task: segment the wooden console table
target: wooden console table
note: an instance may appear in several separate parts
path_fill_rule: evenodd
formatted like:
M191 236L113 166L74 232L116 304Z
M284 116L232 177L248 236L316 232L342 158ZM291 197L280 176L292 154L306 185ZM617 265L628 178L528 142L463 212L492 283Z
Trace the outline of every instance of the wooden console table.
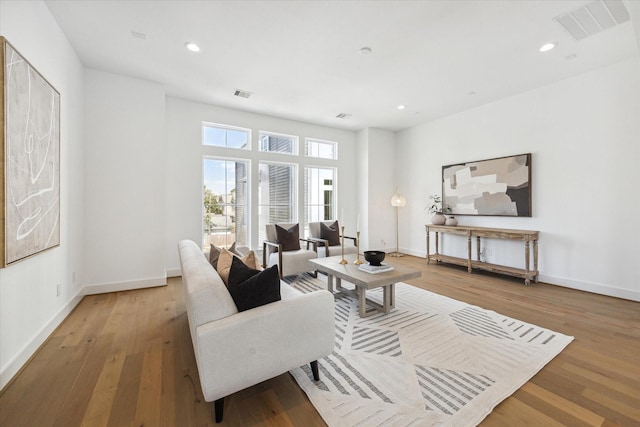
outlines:
M426 225L427 260L429 264L432 261L455 264L467 267L469 274L474 269L482 270L524 278L525 285L529 285L532 279L538 282L538 245L539 231L510 229L504 229L468 226L455 226L433 225ZM525 241L525 269L487 263L480 260L481 248L481 238L507 239ZM439 233L445 233L463 236L467 237L468 254L467 259L439 254ZM435 253L431 255L429 233L435 232ZM476 249L477 259L472 261L472 240L474 236L477 240ZM533 247L533 269L530 269L530 245L532 241Z

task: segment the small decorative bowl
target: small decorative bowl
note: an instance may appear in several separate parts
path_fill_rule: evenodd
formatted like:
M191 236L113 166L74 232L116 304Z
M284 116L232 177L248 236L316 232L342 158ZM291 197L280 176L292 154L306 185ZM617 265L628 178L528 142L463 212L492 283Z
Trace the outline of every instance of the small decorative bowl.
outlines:
M385 252L381 251L377 251L373 250L375 251L364 251L364 256L366 261L368 261L370 265L375 266L380 266L382 261L385 259Z

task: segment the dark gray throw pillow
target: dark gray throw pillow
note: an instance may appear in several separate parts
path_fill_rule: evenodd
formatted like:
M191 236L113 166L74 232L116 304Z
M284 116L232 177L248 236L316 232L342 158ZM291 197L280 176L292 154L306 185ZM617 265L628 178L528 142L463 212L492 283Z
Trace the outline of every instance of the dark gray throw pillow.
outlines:
M329 246L335 246L341 244L340 240L339 227L338 221L335 221L332 225L327 225L321 221L320 226L320 235L321 239L328 240Z
M288 229L286 229L276 224L275 226L276 236L277 243L282 245L282 251L292 251L300 249L299 230L299 224L294 225Z
M279 271L277 264L267 269L260 271L252 269L244 264L240 259L233 257L231 268L229 273L228 284L228 290L237 307L240 312L281 300Z

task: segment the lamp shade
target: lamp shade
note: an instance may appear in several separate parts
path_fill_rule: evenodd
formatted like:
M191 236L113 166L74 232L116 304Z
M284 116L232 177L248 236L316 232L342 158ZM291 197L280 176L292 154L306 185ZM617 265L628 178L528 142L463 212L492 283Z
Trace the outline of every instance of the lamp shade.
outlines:
M391 199L391 205L395 207L402 207L406 205L406 199L398 193L396 193Z

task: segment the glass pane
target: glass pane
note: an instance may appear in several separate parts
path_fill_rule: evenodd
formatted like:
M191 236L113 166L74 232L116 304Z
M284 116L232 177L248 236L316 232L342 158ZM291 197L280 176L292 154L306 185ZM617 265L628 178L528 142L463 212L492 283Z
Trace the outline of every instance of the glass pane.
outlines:
M227 146L233 148L248 148L249 137L249 133L247 131L231 130L227 130Z
M276 152L290 154L296 154L297 137L288 136L284 135L280 135L261 133L259 138L260 140L260 151L272 152Z
M337 155L336 151L337 143L329 141L324 141L309 139L305 139L305 152L306 156L311 157L323 158L328 159L337 159Z
M304 174L305 184L305 210L305 229L309 221L313 222L331 220L335 219L335 176L335 169L331 168L321 168L307 167Z
M249 149L250 135L250 130L246 129L241 129L231 128L220 125L203 125L203 144L205 145L221 147L245 149Z
M259 241L261 242L266 238L265 225L271 223L291 223L295 222L295 167L292 165L285 165L261 163L259 166L259 191L258 195L259 203L258 211L259 221Z
M247 180L248 162L219 159L204 159L203 168L203 247L207 248L211 243L220 247L230 247L235 241L239 245L247 245L247 205Z

